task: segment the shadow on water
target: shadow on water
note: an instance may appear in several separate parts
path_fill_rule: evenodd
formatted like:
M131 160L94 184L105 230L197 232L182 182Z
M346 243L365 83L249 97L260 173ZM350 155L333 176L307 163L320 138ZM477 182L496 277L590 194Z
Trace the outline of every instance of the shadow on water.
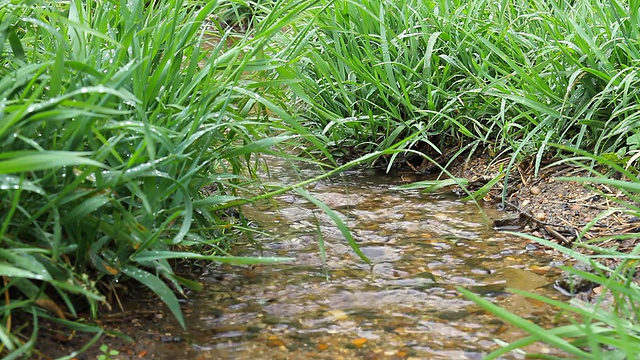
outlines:
M425 195L415 191L395 191L388 188L401 183L400 177L352 171L335 178L316 183L309 191L339 213L350 227L362 250L372 260L372 265L364 264L354 253L328 217L301 197L289 194L278 197L276 201L245 208L246 215L269 234L256 239L261 250L241 255L286 256L296 258L292 263L270 266L246 267L215 264L208 267L201 279L206 285L204 291L194 294L184 309L190 331L188 343L158 344L157 353L169 358L227 359L383 359L404 358L427 359L478 359L497 346L494 340L511 341L523 334L483 311L458 293L454 287L463 286L540 325L554 322L554 314L544 305L507 292L506 288L516 288L554 297L560 296L547 286L554 275L548 265L551 259L543 250L520 239L495 232L487 220L502 216L497 211L486 208L483 215L476 206L445 195ZM270 182L295 183L298 175L282 164L270 173ZM326 260L321 257L318 245L320 235L325 240ZM173 332L180 331L169 322L160 325ZM523 358L522 354L511 354L506 358ZM256 249L256 243L238 248ZM318 173L304 173L302 178ZM537 351L548 350L539 345Z

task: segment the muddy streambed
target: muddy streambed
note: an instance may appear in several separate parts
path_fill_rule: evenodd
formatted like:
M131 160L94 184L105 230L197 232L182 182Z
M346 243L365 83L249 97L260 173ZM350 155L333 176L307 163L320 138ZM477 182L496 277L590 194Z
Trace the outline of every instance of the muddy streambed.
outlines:
M487 207L482 213L474 204L462 202L449 194L427 195L414 191L390 190L392 186L403 183L402 177L354 171L314 184L309 191L341 214L372 265L365 264L356 255L327 215L297 195L283 195L270 202L246 207L246 215L266 233L256 236L256 244L241 244L236 247L237 255L282 256L296 258L292 263L252 267L212 264L201 274L206 290L193 294L184 308L190 334L183 334L177 325L168 318L158 324L158 331L168 334L151 352L157 358L238 359L380 359L407 358L430 359L477 359L496 347L495 339L510 342L523 334L463 298L454 288L462 286L491 299L502 306L543 326L554 322L554 313L545 305L505 292L506 287L526 290L557 298L561 296L549 285L558 274L549 265L552 259L543 249L524 240L495 232L489 222L504 215ZM318 174L308 169L300 175L281 166L270 173L270 182L289 183ZM326 259L322 258L318 246L320 235L324 240ZM522 358L517 353L506 358ZM548 351L540 344L538 351Z

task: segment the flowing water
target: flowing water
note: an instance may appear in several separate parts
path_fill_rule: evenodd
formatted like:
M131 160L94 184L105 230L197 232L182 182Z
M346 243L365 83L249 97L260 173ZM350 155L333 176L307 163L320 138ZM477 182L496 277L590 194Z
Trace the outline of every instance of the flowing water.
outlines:
M159 344L155 354L163 358L238 359L477 359L498 346L495 339L506 341L517 339L522 333L500 321L460 295L455 287L465 287L542 326L553 322L553 313L544 305L507 292L505 288L517 288L552 297L560 296L548 286L555 274L548 265L551 260L544 250L524 240L493 231L490 220L504 215L487 207L482 213L473 203L465 203L448 194L432 195L389 189L405 181L400 177L351 171L334 178L318 182L309 191L339 213L372 263L368 265L361 261L326 214L297 195L283 195L270 202L247 207L244 213L266 233L255 238L261 250L237 255L282 256L296 259L286 264L249 267L213 264L201 275L206 290L194 294L184 309L190 332L183 342ZM270 181L290 183L319 174L313 170L289 171L282 165L270 174ZM167 332L180 333L170 321L159 325ZM321 258L319 239L324 241L326 259ZM244 244L236 249L256 249L255 244ZM535 350L543 352L549 350L540 344ZM504 358L523 358L513 353Z

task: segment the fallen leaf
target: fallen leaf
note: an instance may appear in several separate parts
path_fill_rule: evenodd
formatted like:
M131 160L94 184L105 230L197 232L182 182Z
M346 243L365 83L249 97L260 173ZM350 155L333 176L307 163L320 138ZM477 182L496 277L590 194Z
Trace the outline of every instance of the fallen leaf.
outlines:
M60 307L52 300L48 298L42 297L35 300L36 305L49 311L55 315L59 318L66 320L65 314L64 313Z
M525 301L535 306L540 307L545 305L545 303L541 301L536 299L526 298L525 297Z
M117 269L109 266L105 264L103 264L103 266L108 273L112 275L116 275L120 273L121 272Z
M550 272L551 268L550 266L541 266L533 265L530 267L530 271L536 274L541 275L548 274L546 273Z
M495 335L500 335L506 332L510 328L505 324L501 324L494 332Z
M284 341L274 336L272 336L267 339L267 345L270 347L284 347L285 345Z
M352 344L355 346L359 348L363 346L368 342L368 339L364 338L359 338L354 340L353 339Z

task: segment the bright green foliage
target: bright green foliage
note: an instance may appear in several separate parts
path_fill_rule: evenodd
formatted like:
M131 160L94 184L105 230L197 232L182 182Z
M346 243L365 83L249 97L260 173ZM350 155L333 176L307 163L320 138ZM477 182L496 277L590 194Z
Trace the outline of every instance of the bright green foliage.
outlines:
M171 260L184 258L245 263L278 260L226 257L224 251L235 234L234 221L223 210L294 189L335 218L335 214L300 187L357 164L374 161L383 154L393 158L405 150L415 153L461 145L462 150L483 147L512 154L514 161L535 154L537 170L553 142L605 155L597 160L613 167L626 163L636 166L640 141L640 75L640 0L509 1L411 0L256 1L106 0L0 0L0 274L3 278L3 294L11 294L13 301L0 305L0 338L5 354L14 358L28 354L38 336L38 319L49 319L99 335L103 330L63 319L75 317L86 302L94 316L112 281L134 279L156 292L182 323L176 292L199 284L174 275ZM295 158L315 162L317 156L334 163L333 155L364 155L317 178L267 192L251 178L259 164L254 153L280 153L279 147L299 150ZM583 351L556 339L583 329L595 337L616 330L638 333L628 316L614 323L598 318L598 327L564 329L540 338L582 357ZM27 313L35 328L28 341L16 337L7 319L18 312ZM338 219L338 226L355 250L355 241ZM596 346L607 342L592 338L578 346ZM508 181L510 166L493 181ZM610 183L632 192L636 185ZM413 186L442 186L447 180ZM488 187L468 195L480 198ZM200 193L208 185L210 195Z
M194 3L176 0L142 1L0 1L0 272L4 280L2 294L11 294L14 301L0 305L0 339L5 353L14 356L27 352L34 342L22 343L7 326L9 317L22 311L68 324L63 318L76 318L83 303L89 306L94 317L112 281L132 278L149 287L166 303L180 322L184 323L175 292L199 285L175 275L170 261L187 257L232 262L271 262L279 260L224 257L236 220L216 209L260 190L251 178L257 164L251 154L269 150L282 141L293 142L305 130L274 104L264 90L275 86L267 75L280 64L270 59L267 42L309 5L305 1L280 7L279 13L261 23L260 32L230 39L231 32L216 22L217 2ZM279 122L269 122L266 110L281 117ZM204 197L200 189L208 185L211 196ZM286 132L297 125L296 135ZM36 325L32 339L38 338Z
M117 358L117 355L119 355L119 351L110 349L109 348L108 346L104 344L100 346L100 350L102 354L98 356L98 360L108 360L112 359Z
M461 142L469 146L480 143L496 152L507 150L517 156L537 155L539 163L548 143L555 142L592 150L599 153L629 150L625 137L637 133L639 124L640 44L638 1L620 2L616 0L538 1L470 1L447 0L433 1L411 0L390 1L380 0L361 1L339 0L328 3L327 9L317 14L317 26L307 38L309 46L300 62L299 76L303 81L301 88L313 95L309 102L309 118L335 146L353 148L365 152L403 142L403 148L413 148L419 140L439 149Z
M626 176L626 181L608 179L606 173L575 181L601 183L621 190L632 200L628 203L612 198L620 207L609 212L624 211L640 217L637 170L640 126L640 6L639 0L508 1L337 0L323 2L326 8L319 8L300 38L306 43L294 70L302 83L292 88L303 104L309 121L337 153L369 153L392 148L396 151L448 150L453 146L472 150L483 147L493 153L511 154L513 160L494 181L508 181L511 168L518 160L534 156L536 172L549 157L576 153ZM598 274L579 274L608 288L613 295L614 308L606 309L574 302L569 304L538 298L577 316L575 324L548 331L505 311L469 292L463 293L490 311L529 332L531 336L504 347L488 357L494 358L537 341L543 341L579 358L636 358L640 347L638 324L640 293L636 284L639 246L630 254L598 248L594 242L584 245L596 253L590 258L542 239L536 240L589 264L597 258L621 259L618 269L598 267ZM428 188L464 183L464 179L451 178L406 185L405 188ZM621 240L639 236L633 233L612 237ZM598 220L594 218L581 235Z

